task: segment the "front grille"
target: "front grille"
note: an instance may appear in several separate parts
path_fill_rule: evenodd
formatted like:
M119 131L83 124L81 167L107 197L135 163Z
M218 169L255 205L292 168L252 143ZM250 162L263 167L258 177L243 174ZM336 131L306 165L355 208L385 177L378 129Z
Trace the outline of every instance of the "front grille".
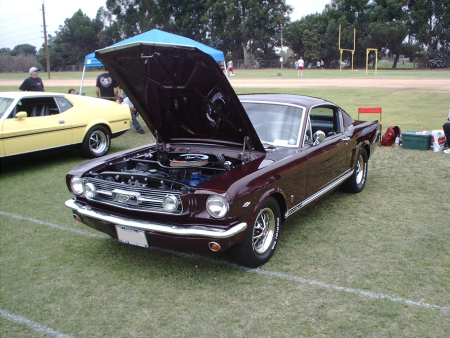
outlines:
M180 214L184 211L180 197L181 193L176 191L156 189L151 189L143 187L107 181L98 179L86 178L84 181L85 184L90 183L95 186L97 193L96 197L92 198L91 200L98 202L116 206L123 209L140 211L161 213L168 214ZM163 200L167 195L171 195L175 196L178 202L178 208L172 212L167 212L163 207ZM113 190L122 194L126 198L113 198L114 195ZM127 201L128 191L130 197Z

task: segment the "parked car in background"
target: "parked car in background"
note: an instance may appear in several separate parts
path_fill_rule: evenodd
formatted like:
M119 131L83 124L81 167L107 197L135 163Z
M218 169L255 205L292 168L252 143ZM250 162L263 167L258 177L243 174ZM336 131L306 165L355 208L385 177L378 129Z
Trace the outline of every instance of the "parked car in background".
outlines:
M84 157L93 158L103 156L110 150L111 139L121 135L127 131L130 127L131 114L128 108L115 102L89 97L57 93L41 92L1 92L0 97L0 157L24 154L37 151L75 145L79 147Z
M68 173L66 180L68 188L75 198L65 201L76 220L119 239L122 242L143 247L158 246L182 250L204 250L218 253L229 249L236 263L253 268L266 263L274 253L283 223L294 214L339 186L350 192L357 193L363 190L367 180L368 162L379 136L379 122L354 121L343 109L332 103L321 99L303 96L276 94L243 95L238 97L216 62L209 56L193 47L150 43L137 43L98 51L96 55L119 82L155 136L156 143L81 164Z

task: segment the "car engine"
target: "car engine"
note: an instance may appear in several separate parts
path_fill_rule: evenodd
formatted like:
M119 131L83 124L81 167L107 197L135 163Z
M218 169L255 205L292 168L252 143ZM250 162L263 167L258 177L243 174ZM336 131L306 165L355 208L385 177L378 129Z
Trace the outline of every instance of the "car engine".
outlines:
M136 157L106 166L103 171L91 174L91 178L132 186L144 188L178 191L182 193L193 191L204 183L224 172L242 164L242 160L238 158L232 158L221 153L169 153L155 150Z

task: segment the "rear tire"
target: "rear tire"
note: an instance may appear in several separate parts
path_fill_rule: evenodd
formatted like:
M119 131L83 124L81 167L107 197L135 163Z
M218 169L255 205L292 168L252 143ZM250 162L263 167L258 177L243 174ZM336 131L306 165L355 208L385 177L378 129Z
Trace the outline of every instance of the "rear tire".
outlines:
M360 152L353 174L343 183L342 188L343 191L351 193L360 193L364 189L367 178L368 168L368 158L366 150L362 149Z
M273 197L268 197L260 206L244 241L231 249L231 254L235 262L241 265L251 268L255 268L264 264L267 263L274 253L277 245L280 226L280 212L279 205Z
M110 148L111 140L111 136L109 131L106 127L102 126L95 126L90 129L86 135L82 144L81 151L83 155L88 158L95 158L103 156L107 154Z

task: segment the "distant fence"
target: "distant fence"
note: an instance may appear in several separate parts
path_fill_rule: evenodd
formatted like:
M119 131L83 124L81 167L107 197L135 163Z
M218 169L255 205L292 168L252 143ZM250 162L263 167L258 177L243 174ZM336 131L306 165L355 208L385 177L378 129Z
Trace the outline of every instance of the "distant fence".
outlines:
M402 58L398 61L396 69L427 69L450 68L450 57L440 58L431 60L426 57L417 57L413 59ZM244 66L244 60L242 59L233 60L234 69L248 68L254 69L277 68L281 68L281 64L279 59L264 60L260 60L249 58L248 66ZM385 60L379 61L378 65L379 69L392 69L393 59ZM290 58L283 61L283 68L291 69L295 69L295 59ZM325 68L337 69L339 68L339 64L338 60L336 60L325 64ZM305 63L305 68L316 68L316 62ZM355 68L365 68L365 59L363 63L359 64L355 61ZM351 67L351 63L348 63L344 68ZM406 63L409 67L404 67ZM386 66L382 67L384 62Z
M417 57L413 59L401 58L397 64L397 69L425 69L450 68L450 57L436 57L432 59L425 56L423 57ZM281 68L280 59L274 59L266 60L250 57L246 67L243 59L233 59L233 64L235 69L264 69L268 68L277 69ZM21 58L8 56L0 56L0 72L4 73L15 72L26 72L32 66L36 65L36 61L22 64L17 62ZM83 69L83 65L67 65L65 66L51 67L51 72L81 72ZM378 69L392 69L392 59L388 60L380 60L378 64ZM283 60L283 68L288 69L295 69L295 60L293 57ZM339 68L339 62L336 60L331 62L325 62L325 68L331 69L335 69ZM304 68L316 68L316 62L306 63ZM99 71L103 67L87 67L85 71ZM359 64L355 59L355 68L365 68L365 63ZM346 62L345 68L351 68L351 63Z

